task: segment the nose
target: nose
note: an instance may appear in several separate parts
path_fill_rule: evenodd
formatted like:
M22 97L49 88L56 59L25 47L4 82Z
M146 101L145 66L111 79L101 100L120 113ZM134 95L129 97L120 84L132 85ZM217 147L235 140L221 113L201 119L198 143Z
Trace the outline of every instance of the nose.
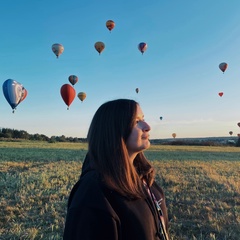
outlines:
M146 132L150 131L151 129L150 125L146 122L143 122L143 131Z

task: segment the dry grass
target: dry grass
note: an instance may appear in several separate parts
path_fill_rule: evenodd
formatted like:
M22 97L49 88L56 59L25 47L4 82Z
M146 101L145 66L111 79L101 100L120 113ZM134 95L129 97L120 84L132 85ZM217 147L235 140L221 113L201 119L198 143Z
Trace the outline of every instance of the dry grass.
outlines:
M237 239L240 234L240 167L240 162L228 161L205 162L201 161L176 161L162 162L154 161L156 167L158 176L158 180L165 190L168 202L169 214L170 218L171 234L174 239Z
M222 240L239 240L240 232L240 148L232 147L196 147L178 146L152 146L146 154L156 168L158 181L164 189L166 194L170 220L170 230L172 239L181 240L194 239L203 240L211 240L215 239ZM82 161L86 152L86 144L78 144L59 143L53 144L38 142L6 143L0 142L0 233L0 239L62 239L66 210L67 200L72 186L78 178L81 170Z

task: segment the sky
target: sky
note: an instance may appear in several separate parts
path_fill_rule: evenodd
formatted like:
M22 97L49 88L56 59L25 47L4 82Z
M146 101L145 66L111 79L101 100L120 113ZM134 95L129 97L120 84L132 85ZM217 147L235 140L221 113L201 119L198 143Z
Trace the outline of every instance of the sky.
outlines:
M176 133L176 138L208 137L229 136L229 131L233 131L233 136L237 136L240 130L237 124L240 119L240 0L201 1L183 0L153 0L149 1L135 0L104 1L92 0L10 0L0 2L0 27L1 31L0 44L0 81L2 85L7 79L12 79L22 84L28 92L27 96L17 107L14 114L2 91L0 93L0 128L8 128L26 131L30 134L40 133L47 136L86 137L93 115L101 104L107 101L120 98L134 99L139 103L144 113L146 122L151 126L150 139L172 138L172 133ZM71 75L76 75L80 79L74 86L76 93L84 92L88 95L82 103L76 96L68 111L60 93L61 85L71 84L67 78ZM64 51L57 59L51 48L56 42L64 45ZM93 46L98 40L105 43L105 50L99 55ZM143 55L137 48L140 42L146 42L148 47ZM110 33L105 24L107 20L113 20L116 25ZM229 65L224 74L219 68L220 62L225 62ZM221 97L217 94L221 91L225 94ZM139 92L134 91L139 87Z

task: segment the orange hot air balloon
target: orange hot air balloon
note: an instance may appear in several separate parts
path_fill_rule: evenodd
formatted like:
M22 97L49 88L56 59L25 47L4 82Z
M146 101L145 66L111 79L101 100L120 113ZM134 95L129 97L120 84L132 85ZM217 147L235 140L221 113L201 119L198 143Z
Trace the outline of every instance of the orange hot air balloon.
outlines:
M106 26L110 32L111 32L111 31L115 26L115 22L113 20L109 20L106 22Z
M219 92L218 94L221 98L222 97L224 93L223 92Z
M233 132L234 131L229 131L229 133L232 137Z
M52 50L56 56L57 58L63 53L64 49L63 45L61 44L56 43L52 45Z
M105 44L104 43L99 41L100 42L96 42L94 46L95 48L99 53L100 56L101 52L105 49Z
M237 124L240 128L240 122L239 122Z
M86 97L86 93L84 92L79 92L78 94L78 98L83 102Z
M139 88L137 88L135 90L137 94L139 92Z
M60 90L61 95L63 100L68 107L67 109L69 109L69 107L73 101L76 95L75 89L69 84L66 84L62 85L62 86Z
M228 64L224 62L220 63L219 66L220 70L224 73L226 70L228 66Z
M75 85L78 81L78 77L75 75L70 75L68 78L69 82L73 85Z
M172 137L175 138L176 138L176 133L172 133Z
M142 54L146 51L148 46L147 45L145 42L142 42L138 44L138 48L139 50Z

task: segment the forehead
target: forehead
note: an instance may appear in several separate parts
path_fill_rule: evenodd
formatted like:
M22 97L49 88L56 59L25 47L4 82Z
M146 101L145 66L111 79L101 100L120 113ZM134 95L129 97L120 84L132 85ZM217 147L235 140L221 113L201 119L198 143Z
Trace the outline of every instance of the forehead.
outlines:
M144 114L140 106L137 104L136 113L136 117L143 117L144 115Z

